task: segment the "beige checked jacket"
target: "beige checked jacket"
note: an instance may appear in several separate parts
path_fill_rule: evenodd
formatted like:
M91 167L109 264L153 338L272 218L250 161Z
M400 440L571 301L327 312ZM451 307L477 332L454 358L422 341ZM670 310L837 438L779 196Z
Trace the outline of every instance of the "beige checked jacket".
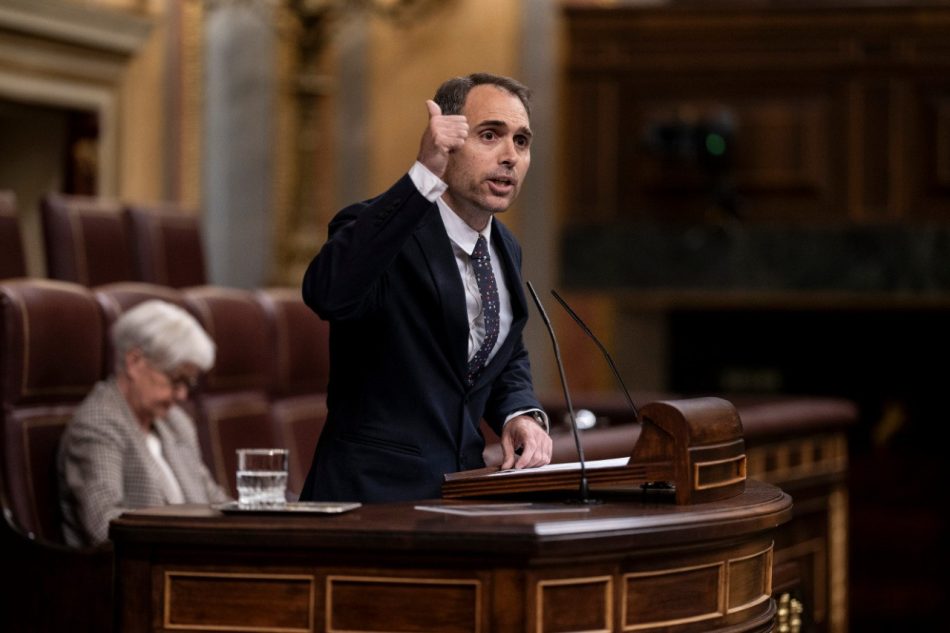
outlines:
M167 504L159 467L146 445L145 435L113 379L98 383L75 412L61 440L58 457L59 484L64 536L67 543L74 546L96 545L107 540L109 522L126 510ZM156 421L155 429L161 441L163 455L177 478L187 503L210 503L227 501L229 497L213 478L202 460L193 422L180 407L174 406L164 419Z

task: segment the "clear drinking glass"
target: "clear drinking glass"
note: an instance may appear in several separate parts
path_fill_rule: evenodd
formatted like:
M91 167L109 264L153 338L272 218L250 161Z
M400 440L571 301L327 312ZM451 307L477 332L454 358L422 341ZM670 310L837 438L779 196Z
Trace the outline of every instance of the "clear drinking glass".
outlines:
M288 450L271 448L245 448L237 450L237 487L239 495L239 504L243 507L276 507L286 503L286 491L288 471Z

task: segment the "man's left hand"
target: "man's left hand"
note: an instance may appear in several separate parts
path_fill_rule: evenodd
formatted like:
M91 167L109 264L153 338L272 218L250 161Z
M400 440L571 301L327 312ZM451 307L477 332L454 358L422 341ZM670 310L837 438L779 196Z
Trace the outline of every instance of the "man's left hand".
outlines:
M501 438L503 457L502 469L534 467L540 466L550 463L552 455L552 441L549 435L531 415L521 415L512 419L504 426ZM521 455L516 454L516 449L521 449Z

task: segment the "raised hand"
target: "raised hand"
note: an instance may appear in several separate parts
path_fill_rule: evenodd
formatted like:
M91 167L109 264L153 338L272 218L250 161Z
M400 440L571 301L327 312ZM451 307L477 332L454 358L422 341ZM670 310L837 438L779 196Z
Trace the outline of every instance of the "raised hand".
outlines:
M421 140L417 160L437 176L441 178L446 169L451 152L463 146L468 135L469 127L464 115L442 115L440 106L430 99L426 103L429 115L429 121Z

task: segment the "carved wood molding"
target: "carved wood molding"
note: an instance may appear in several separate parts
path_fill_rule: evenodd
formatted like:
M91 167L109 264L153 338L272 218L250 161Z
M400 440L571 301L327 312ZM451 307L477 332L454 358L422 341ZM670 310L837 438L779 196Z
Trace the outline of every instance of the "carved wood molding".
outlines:
M8 30L92 49L130 55L138 51L147 38L153 24L148 18L126 12L120 12L62 0L5 0L0 7L0 30Z

